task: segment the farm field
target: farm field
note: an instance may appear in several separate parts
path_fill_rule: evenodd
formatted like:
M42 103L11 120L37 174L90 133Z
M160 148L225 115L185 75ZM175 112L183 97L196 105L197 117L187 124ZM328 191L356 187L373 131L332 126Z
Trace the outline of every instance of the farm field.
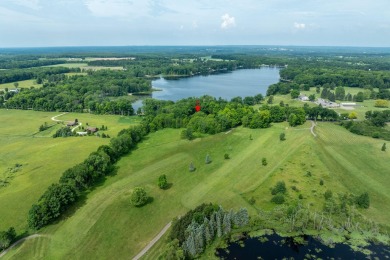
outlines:
M323 192L330 188L334 194L348 192L358 194L366 191L370 192L371 203L370 208L361 212L366 216L380 223L387 223L390 218L390 197L387 192L390 181L387 170L390 165L389 154L379 150L383 141L355 135L342 128L331 123L319 123L315 130L318 136L314 138L310 132L310 121L303 126L292 128L285 123L274 124L271 128L253 130L240 127L229 132L190 141L180 139L180 129L165 129L151 134L130 154L120 160L117 164L117 172L90 193L77 206L77 211L71 212L57 223L42 229L40 233L47 236L29 240L8 253L4 259L58 258L132 258L173 218L204 202L213 202L222 205L224 209L246 207L251 215L255 215L258 209L268 209L272 207L270 189L278 180L284 180L288 188L288 199L298 198L298 193L292 190L290 186L295 185L303 196L303 202L312 204L313 209L321 209L323 200ZM135 186L144 186L152 202L141 208L135 208L130 205L130 194ZM160 190L157 185L157 178L162 174L166 174L171 187L167 190ZM151 259L157 256L161 247L160 242L145 258ZM196 171L191 173L187 170L191 161L195 164ZM212 164L204 164L206 153L212 157ZM281 132L285 132L287 140L283 142L278 139ZM257 201L253 206L248 203L249 197L254 197ZM267 158L268 166L260 165L263 157ZM227 152L231 157L228 161L222 157ZM319 185L320 178L324 180L324 186ZM311 171L311 177L307 176L307 171ZM253 140L248 139L251 134Z
M55 123L50 118L61 113L58 112L42 112L1 109L0 114L0 154L0 206L0 214L3 218L0 222L0 230L13 225L19 233L27 228L26 216L29 209L38 199L49 185L57 181L64 170L84 160L91 152L96 150L100 145L107 144L110 139L104 139L91 136L91 137L52 138L51 136L60 125L56 125L42 132L37 133L39 126L46 122L50 125ZM103 124L109 128L105 133L114 136L122 129L138 122L138 117L130 117L110 116L70 113L57 118L66 121L72 121L76 118L83 123L89 122L90 125L99 127Z

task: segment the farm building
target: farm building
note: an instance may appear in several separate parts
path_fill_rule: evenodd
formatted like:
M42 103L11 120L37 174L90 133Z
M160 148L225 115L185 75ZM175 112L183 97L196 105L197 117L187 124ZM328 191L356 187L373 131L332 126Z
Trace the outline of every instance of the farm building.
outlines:
M96 133L98 130L98 128L94 127L89 127L85 130L90 133Z
M70 122L68 122L67 125L68 127L73 126L77 126L78 124L78 122L74 121Z

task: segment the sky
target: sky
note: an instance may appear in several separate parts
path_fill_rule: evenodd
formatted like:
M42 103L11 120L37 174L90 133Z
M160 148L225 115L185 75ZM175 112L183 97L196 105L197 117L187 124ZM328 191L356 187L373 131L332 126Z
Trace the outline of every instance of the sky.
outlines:
M36 47L59 46L109 46L156 45L287 45L310 46L351 46L390 47L390 0L224 0L52 0L0 0L0 47Z

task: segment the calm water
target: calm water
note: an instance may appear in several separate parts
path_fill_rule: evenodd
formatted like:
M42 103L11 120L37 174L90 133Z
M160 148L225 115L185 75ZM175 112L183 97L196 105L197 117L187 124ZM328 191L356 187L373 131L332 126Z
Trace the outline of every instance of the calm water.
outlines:
M216 254L220 259L281 259L285 258L302 259L315 259L319 258L324 259L367 259L366 255L360 252L353 251L348 245L342 244L335 244L334 248L328 247L312 237L306 236L307 245L298 245L294 243L292 238L284 238L276 234L265 236L269 241L262 242L257 238L248 238L241 242L245 246L241 246L238 242L228 245L227 249L217 249ZM383 245L373 245L373 244L365 248L368 249L373 253L369 256L369 259L390 259L390 247Z
M259 69L249 69L237 70L230 73L226 73L206 76L198 76L173 80L167 80L161 78L152 82L153 88L161 89L163 91L157 91L153 92L152 97L157 99L177 101L177 100L189 97L198 97L206 94L212 96L229 100L234 97L240 96L243 97L256 95L260 93L265 95L269 85L279 82L279 69L266 67ZM138 101L132 104L135 109L142 105L142 101Z

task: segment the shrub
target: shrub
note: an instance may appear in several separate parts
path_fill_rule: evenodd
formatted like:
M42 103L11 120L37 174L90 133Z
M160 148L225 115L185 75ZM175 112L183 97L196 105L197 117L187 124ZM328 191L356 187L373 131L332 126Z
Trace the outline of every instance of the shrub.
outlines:
M207 164L211 163L211 158L207 153L205 160L206 165Z
M284 195L282 194L278 194L274 196L273 196L271 200L272 203L279 204L283 204L285 201Z
M131 202L135 207L139 207L144 205L147 203L148 199L146 191L141 187L135 187L131 196Z
M195 167L193 163L194 162L191 162L189 167L189 171L191 172L195 171L196 168Z
M280 141L282 141L286 140L285 135L285 133L281 133L279 137L280 137Z
M168 186L167 178L165 174L164 174L160 176L159 175L158 181L158 185L160 189L166 189Z
M268 164L267 161L267 159L263 157L262 160L262 165L265 166Z
M230 159L230 157L228 153L225 153L224 155L224 159Z
M250 205L254 205L256 201L254 197L253 196L248 200L250 201L248 201Z
M301 199L303 199L304 198L302 194L299 194L298 198Z
M274 195L278 194L282 194L286 193L287 189L286 191L286 186L284 181L279 181L274 187L273 189L272 187L271 194Z
M321 178L320 183L321 187L324 183L324 182Z
M331 190L327 190L324 194L325 200L327 200L331 199L333 195Z
M365 209L369 208L370 205L370 201L369 196L367 192L364 193L360 195L361 196L356 197L355 201L356 205L360 208L364 208Z

